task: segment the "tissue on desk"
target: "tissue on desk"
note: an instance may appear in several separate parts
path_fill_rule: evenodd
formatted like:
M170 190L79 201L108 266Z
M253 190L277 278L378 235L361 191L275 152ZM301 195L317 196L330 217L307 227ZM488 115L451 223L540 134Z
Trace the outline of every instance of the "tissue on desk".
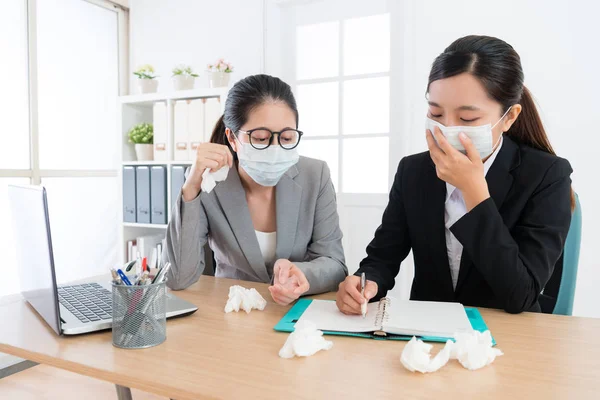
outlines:
M228 175L229 170L229 166L226 165L220 169L214 172L210 169L206 169L202 175L201 190L205 193L210 193L215 187L217 183L226 179Z
M235 285L230 287L228 298L225 308L225 314L233 311L237 312L241 309L248 313L253 309L264 310L267 303L265 299L254 288L248 289L238 285Z
M295 324L294 332L290 334L285 343L279 352L279 356L283 358L293 358L294 356L303 357L307 357L313 355L321 350L330 350L333 346L333 342L325 340L321 331L317 329L316 325L310 321L301 321Z
M490 331L489 330L482 333L478 331L474 331L465 333L455 333L455 339L456 341L453 345L451 356L452 359L457 359L465 369L476 370L491 364L497 356L504 355L500 349L493 348L493 343Z
M401 363L409 370L413 372L417 371L423 373L435 372L445 365L451 359L457 359L464 368L471 370L479 369L492 363L497 356L503 355L501 350L493 348L491 333L488 330L483 333L477 331L455 333L454 337L456 341L447 341L443 349L432 359L430 353L432 345L424 343L423 341L414 337L407 343L401 355Z
M433 346L422 341L413 336L413 337L405 346L401 355L401 362L404 366L404 367L413 372L417 371L423 373L429 373L437 371L447 363L451 355L452 348L454 344L452 341L448 341L443 349L432 359L431 358L430 352Z

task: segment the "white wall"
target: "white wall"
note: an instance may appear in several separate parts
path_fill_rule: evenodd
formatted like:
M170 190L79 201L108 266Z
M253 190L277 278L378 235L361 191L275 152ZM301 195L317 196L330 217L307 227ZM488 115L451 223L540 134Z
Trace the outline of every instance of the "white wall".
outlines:
M207 80L203 73L207 65L222 57L233 63L235 71L231 79L236 80L252 74L260 73L262 69L263 15L261 0L230 0L226 1L206 0L130 0L130 65L133 70L143 64L153 64L159 77L159 91L172 91L171 70L176 65L182 63L191 65L200 76L195 87L207 87ZM131 93L138 93L136 85L132 74L130 89Z

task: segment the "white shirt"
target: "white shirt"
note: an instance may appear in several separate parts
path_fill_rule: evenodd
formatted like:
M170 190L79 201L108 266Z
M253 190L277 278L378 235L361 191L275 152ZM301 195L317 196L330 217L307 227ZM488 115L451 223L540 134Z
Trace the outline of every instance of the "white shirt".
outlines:
M445 214L445 234L447 251L453 286L455 290L458 279L463 248L462 244L457 239L450 230L451 226L466 214L466 205L461 191L447 182L446 185ZM484 176L486 175L494 161L503 143L502 137L499 144L495 150L484 163Z
M267 233L259 231L255 231L258 241L261 252L266 264L269 265L273 264L275 262L276 252L276 232Z

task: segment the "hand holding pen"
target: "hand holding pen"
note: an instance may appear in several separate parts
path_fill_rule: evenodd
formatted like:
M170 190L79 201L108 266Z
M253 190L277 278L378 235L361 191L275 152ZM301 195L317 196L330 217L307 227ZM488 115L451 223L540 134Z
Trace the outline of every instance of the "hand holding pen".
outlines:
M376 282L369 280L365 277L364 292L361 283L361 276L352 275L347 277L340 285L336 297L336 305L341 312L348 315L359 315L363 314L363 307L366 307L368 302L378 293L378 286Z

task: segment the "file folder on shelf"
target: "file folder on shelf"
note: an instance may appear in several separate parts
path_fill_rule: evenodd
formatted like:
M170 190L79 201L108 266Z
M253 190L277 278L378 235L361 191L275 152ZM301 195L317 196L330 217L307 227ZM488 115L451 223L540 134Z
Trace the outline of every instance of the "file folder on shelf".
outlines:
M136 171L134 167L130 166L124 166L123 169L123 222L133 222L133 223L137 221L136 212Z
M151 223L150 212L150 170L148 166L136 166L136 200L137 222L140 223Z
M168 161L167 144L167 110L166 103L162 102L156 102L153 107L153 119L154 141L154 161Z
M166 172L166 166L152 166L150 174L150 183L151 197L150 201L151 207L151 224L167 224L167 216L166 179L167 181Z
M197 100L192 100L188 105L188 127L189 151L190 160L195 159L196 152L199 145L207 141L205 137L204 116L204 99L199 99Z
M188 111L189 106L187 100L175 102L174 111L174 160L181 161L187 161L190 159L189 150L189 137L188 132L189 128Z

